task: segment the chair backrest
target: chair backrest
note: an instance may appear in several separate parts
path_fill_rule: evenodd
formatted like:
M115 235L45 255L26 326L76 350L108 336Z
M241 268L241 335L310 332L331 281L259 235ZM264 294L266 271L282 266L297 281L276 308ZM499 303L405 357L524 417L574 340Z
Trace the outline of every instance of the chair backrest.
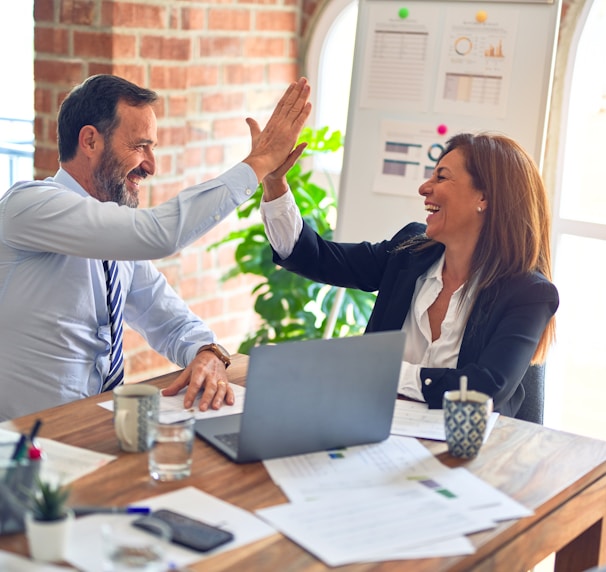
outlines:
M544 412L544 390L545 368L544 364L530 366L524 376L521 382L525 392L525 397L518 412L515 417L519 419L536 423L543 424Z

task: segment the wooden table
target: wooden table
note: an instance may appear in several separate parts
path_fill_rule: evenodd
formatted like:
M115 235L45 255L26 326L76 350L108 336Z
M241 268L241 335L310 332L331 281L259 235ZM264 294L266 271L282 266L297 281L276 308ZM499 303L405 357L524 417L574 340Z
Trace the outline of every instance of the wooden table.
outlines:
M535 511L533 516L500 524L497 528L469 536L477 551L468 556L357 564L338 568L349 572L374 571L422 572L451 571L522 572L528 570L553 552L557 552L555 569L559 572L583 571L592 566L606 563L606 442L557 431L501 416L478 458L466 462L450 458L445 443L422 441L441 461L450 466L462 466ZM39 436L117 456L117 460L74 482L71 502L75 505L124 505L186 486L194 486L219 498L250 511L288 501L278 487L274 485L261 463L236 465L197 438L194 447L193 473L190 478L172 483L157 483L148 476L146 453L122 453L119 449L112 423L112 413L95 404L108 399L107 394L86 399L0 424L1 428L27 431L38 416L45 420ZM249 572L297 571L315 572L329 569L322 563L279 533L253 544L212 557L190 567L196 571L244 571ZM27 555L26 541L22 533L0 537L0 548ZM237 356L228 372L233 383L244 383L248 361L246 356ZM164 388L176 374L167 374L148 382Z

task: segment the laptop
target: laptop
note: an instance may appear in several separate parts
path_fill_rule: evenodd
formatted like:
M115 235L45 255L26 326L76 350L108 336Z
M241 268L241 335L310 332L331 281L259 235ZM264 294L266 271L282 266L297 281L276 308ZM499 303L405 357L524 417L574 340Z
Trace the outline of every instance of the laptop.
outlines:
M403 331L389 331L349 337L291 342L255 347L250 353L243 413L196 420L195 433L237 463L243 463L382 441L387 438L390 432L404 347Z

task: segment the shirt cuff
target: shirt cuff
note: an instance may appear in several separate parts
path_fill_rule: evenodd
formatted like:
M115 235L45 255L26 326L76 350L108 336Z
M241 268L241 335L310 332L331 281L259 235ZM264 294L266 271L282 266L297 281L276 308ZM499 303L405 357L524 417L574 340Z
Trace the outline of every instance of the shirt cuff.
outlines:
M250 198L256 191L258 187L258 182L254 170L247 164L242 162L237 164L220 175L218 179L229 188L232 192L236 194L238 203L241 204Z
M410 362L403 361L400 373L398 387L398 393L407 397L418 401L425 402L425 399L421 390L421 384L420 375L421 365L408 363Z
M272 247L281 259L285 259L289 257L292 252L299 237L303 226L302 218L293 196L290 190L283 195L271 201L267 202L262 201L260 207L260 214L265 227L265 232Z

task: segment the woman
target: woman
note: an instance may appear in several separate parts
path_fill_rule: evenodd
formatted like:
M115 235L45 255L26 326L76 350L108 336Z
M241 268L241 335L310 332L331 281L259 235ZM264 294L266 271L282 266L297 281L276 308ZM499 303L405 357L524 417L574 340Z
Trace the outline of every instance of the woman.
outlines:
M302 221L283 175L286 165L265 179L262 215L277 264L313 280L338 286L379 292L366 332L404 328L406 335L403 366L400 374L399 393L428 403L431 408L441 408L443 392L458 388L461 375L467 375L469 388L492 395L496 411L515 417L525 396L520 382L530 364L543 363L554 336L554 315L559 303L557 290L551 282L550 239L550 214L544 185L534 161L515 141L500 135L463 133L450 138L430 179L418 188L428 214L426 224L409 223L391 239L378 243L347 244L324 241Z

